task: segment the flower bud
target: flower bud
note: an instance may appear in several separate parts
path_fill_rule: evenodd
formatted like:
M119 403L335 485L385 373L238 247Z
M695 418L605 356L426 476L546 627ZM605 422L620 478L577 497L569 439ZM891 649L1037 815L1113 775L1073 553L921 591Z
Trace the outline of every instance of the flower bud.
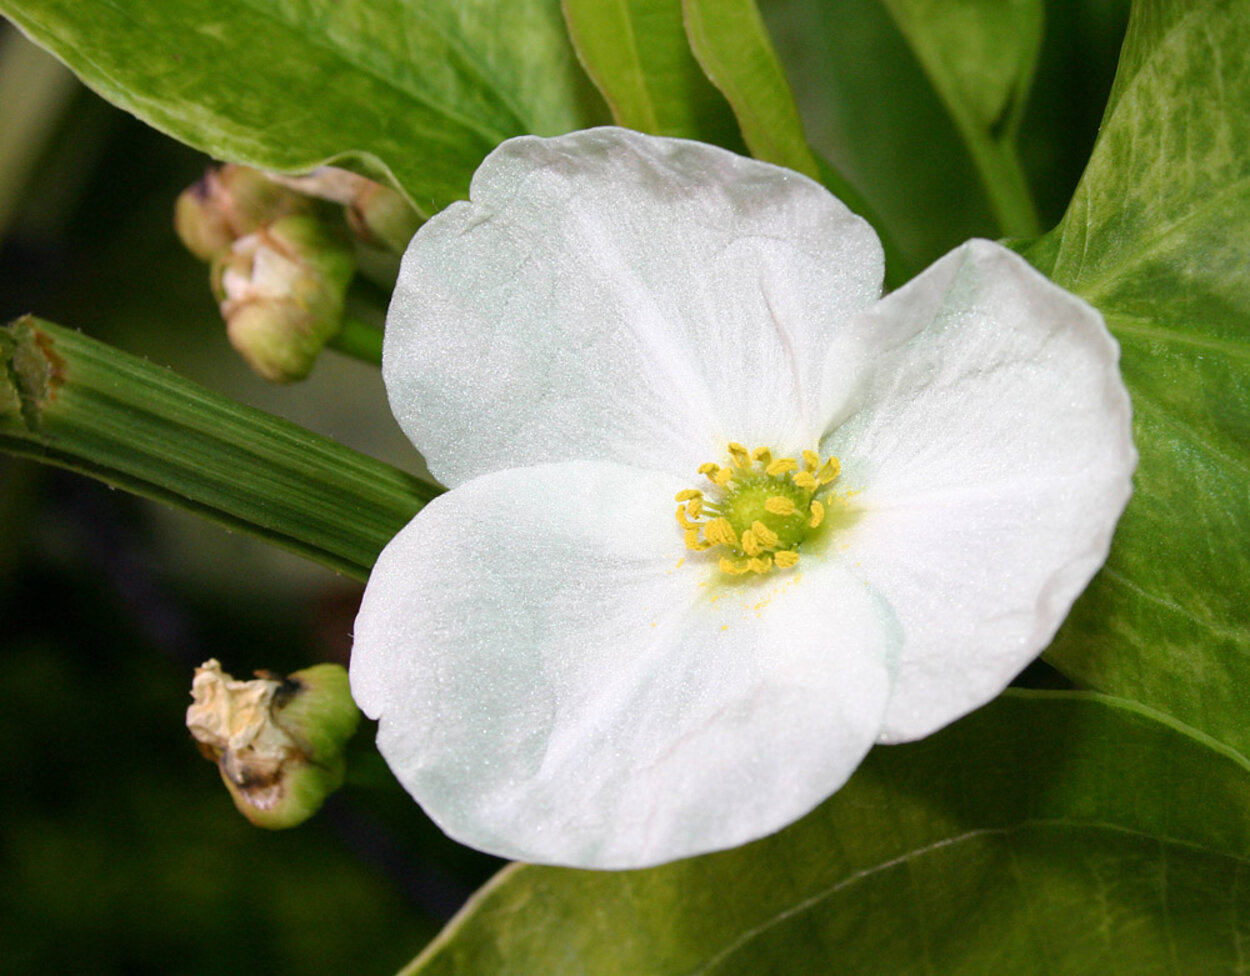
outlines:
M230 341L258 374L274 382L288 382L304 378L311 370L322 347L341 327L346 290L356 267L351 247L326 224L310 216L294 215L281 218L239 239L214 263L213 282Z
M219 168L207 170L203 178L180 195L175 206L174 222L176 231L188 250L203 260L210 261L228 249L235 240L253 232L263 225L285 215L314 213L318 204L272 180L259 171L241 165L227 164Z
M344 747L357 728L360 714L350 696L346 670L335 664L317 665L282 678L260 671L255 680L238 681L222 671L220 663L213 658L197 669L192 688L193 703L187 710L186 723L205 757L215 762L238 810L255 825L273 830L296 826L318 810L327 796L342 784L345 771Z

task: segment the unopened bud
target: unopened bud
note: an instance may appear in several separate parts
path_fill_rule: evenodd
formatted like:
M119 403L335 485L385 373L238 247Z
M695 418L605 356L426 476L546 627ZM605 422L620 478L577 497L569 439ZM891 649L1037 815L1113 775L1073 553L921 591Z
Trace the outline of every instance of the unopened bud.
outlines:
M292 674L284 679L261 671L253 681L236 681L214 658L196 670L192 688L193 703L187 710L186 723L204 755L216 764L238 810L255 825L275 830L299 825L319 809L326 797L342 784L345 771L344 747L356 730L360 714L351 699L346 671L337 664L322 664Z
M242 165L227 164L219 168L208 170L202 179L182 193L177 200L174 219L175 229L188 250L203 260L210 261L228 249L234 241L283 216L314 213L318 206L317 202L290 190L258 171Z
M229 251L219 256L214 266L213 281L230 341L258 374L274 382L289 382L307 377L325 343L340 330L347 288L356 266L351 248L334 230L316 218L297 215L284 217L234 242Z

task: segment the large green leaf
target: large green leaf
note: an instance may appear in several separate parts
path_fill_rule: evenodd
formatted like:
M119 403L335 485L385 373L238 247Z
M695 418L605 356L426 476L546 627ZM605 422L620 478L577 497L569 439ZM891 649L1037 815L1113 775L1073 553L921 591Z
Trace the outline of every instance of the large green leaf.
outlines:
M1067 214L1059 227L1030 250L1029 256L1056 281L1100 307L1121 344L1123 371L1133 397L1140 461L1135 495L1120 525L1110 561L1075 610L1048 658L1083 685L1139 700L1176 716L1250 755L1250 6L1240 0L1146 0L1135 5L1122 60L1097 146Z
M706 77L691 53L684 27L681 0L564 0L564 9L572 40L585 67L610 106L617 124L652 134L698 139L735 148L741 142L734 117L723 97Z
M954 121L979 172L1003 235L1029 237L1038 234L1037 216L1016 149L1015 137L1028 93L1042 38L1042 0L882 0L910 45Z
M426 215L465 194L469 178L484 154L505 138L529 132L551 135L592 124L599 116L568 41L557 0L193 0L112 0L106 3L77 0L0 0L0 11L54 53L103 96L174 137L218 157L271 169L298 171L337 158L384 179L389 172Z
M1250 766L1209 741L1131 704L1078 693L1015 692L920 744L876 749L846 787L812 815L780 834L740 849L643 871L612 874L523 866L505 869L406 972L410 974L712 974L870 973L897 976L908 974L1212 973L1233 972L1250 929L1250 888L1242 881L1250 851Z

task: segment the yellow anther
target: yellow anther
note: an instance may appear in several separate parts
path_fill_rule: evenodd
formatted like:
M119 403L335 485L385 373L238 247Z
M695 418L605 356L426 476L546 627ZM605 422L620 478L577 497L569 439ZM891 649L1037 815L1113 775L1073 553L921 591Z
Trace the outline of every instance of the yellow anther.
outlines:
M736 442L730 442L728 445L728 451L736 465L742 468L750 467L750 457L746 448L742 445Z
M814 471L819 468L821 463L819 455L815 451L809 450L803 450L802 455L804 460L805 468L809 471Z
M802 471L793 475L792 479L796 485L808 491L814 491L818 486L818 482L815 475L808 471Z
M766 555L762 557L751 558L747 562L747 570L760 574L767 573L772 567L772 560L771 556Z
M698 528L693 528L684 530L683 537L686 548L693 551L703 551L711 547L711 543L701 540Z
M702 498L702 492L695 489L687 489L679 492L675 497L675 501L680 502L687 502L696 499Z
M749 529L742 534L741 543L741 549L749 556L753 556L758 555L761 550L761 546L753 530Z
M828 485L837 478L840 473L840 463L838 458L831 456L826 460L824 464L817 473L817 477L821 485Z
M690 500L687 505L689 514L692 518L698 518L702 511L704 500L701 495Z
M796 461L792 458L778 458L766 466L765 470L768 475L775 477L788 472L796 470L798 466Z
M818 500L812 500L810 507L811 517L808 524L810 528L816 528L823 522L825 515L825 506Z
M676 510L676 520L683 530L688 530L693 528L697 528L697 523L690 521L687 517L687 504L680 504Z
M762 546L766 548L773 548L778 545L779 539L777 534L760 521L757 520L753 522L750 530Z
M749 564L745 561L739 561L731 559L727 557L721 557L719 561L719 569L726 574L735 575L743 575L750 571Z
M732 469L728 467L724 467L717 470L710 478L713 482L719 486L723 486L729 482L733 477L733 473Z
M706 462L697 469L698 474L706 475L710 478L719 470L719 466L712 462Z
M776 565L780 568L791 568L799 562L799 553L792 550L785 550L775 553L774 558Z
M752 458L758 463L766 468L772 462L772 454L770 449L764 446L761 446L752 451Z
M765 500L764 506L767 511L773 514L781 516L789 516L794 514L796 507L792 500L783 496L772 496Z
M712 520L704 528L704 538L713 545L724 545L737 548L739 544L737 534L727 519L721 517Z

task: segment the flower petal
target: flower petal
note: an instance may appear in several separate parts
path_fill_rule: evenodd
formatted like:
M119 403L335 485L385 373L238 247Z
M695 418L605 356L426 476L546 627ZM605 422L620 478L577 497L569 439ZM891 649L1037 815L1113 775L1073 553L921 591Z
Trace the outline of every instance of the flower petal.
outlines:
M470 481L431 503L390 543L375 567L357 621L351 672L353 693L363 710L380 719L379 746L401 782L452 837L506 857L584 867L639 867L743 843L778 829L806 813L845 781L875 739L889 693L888 659L895 639L887 610L833 558L815 569L726 586L703 553L683 561L671 500L683 482L665 475L602 462L577 462L498 472Z
M796 173L703 144L605 128L549 139L523 137L505 142L486 159L472 181L471 201L453 205L423 226L406 253L387 322L384 373L394 414L441 481L451 486L488 471L561 460L612 460L685 475L707 460L721 460L727 442L765 443L786 451L813 445L825 428L819 408L824 353L847 320L879 297L884 266L874 231L817 184Z
M843 463L842 485L862 491L850 500L861 514L838 540L846 557L893 607L903 631L903 651L881 741L905 741L926 735L995 696L1049 642L1071 605L1106 558L1115 524L1129 498L1136 453L1131 440L1131 405L1118 371L1118 348L1095 309L1054 285L1011 252L989 242L973 241L954 251L862 317L853 330L881 342L857 396L857 409L824 443Z

